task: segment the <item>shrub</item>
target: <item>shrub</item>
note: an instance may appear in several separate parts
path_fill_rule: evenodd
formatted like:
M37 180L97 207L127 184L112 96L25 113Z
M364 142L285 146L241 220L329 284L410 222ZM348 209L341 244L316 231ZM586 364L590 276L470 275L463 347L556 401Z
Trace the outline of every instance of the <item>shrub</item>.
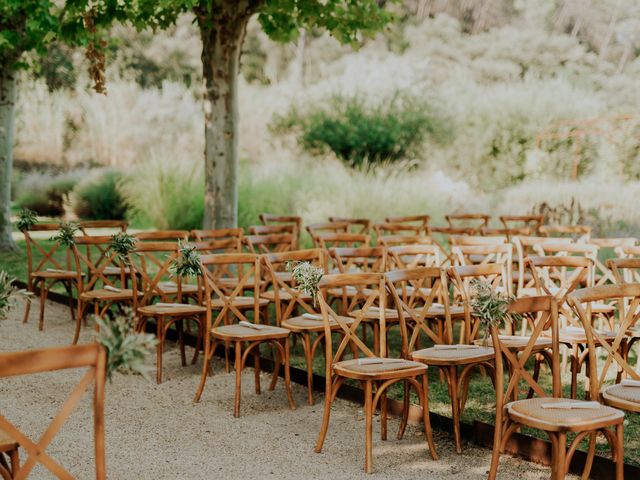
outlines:
M65 207L69 194L73 189L81 177L87 173L83 170L77 170L59 174L50 171L40 172L33 172L25 175L21 182L16 193L16 205L20 208L26 208L34 211L40 215L45 216L60 216L64 214Z
M73 191L72 200L74 211L79 218L95 220L121 220L125 218L126 211L126 207L124 199L118 188L118 184L122 177L121 172L114 170L100 170L79 183Z
M435 108L424 100L407 95L397 93L376 105L369 105L361 94L349 98L338 94L320 105L312 105L307 112L300 112L294 107L284 116L276 116L274 123L274 132L282 132L292 131L297 134L299 144L310 153L321 154L331 151L341 160L352 166L359 166L387 161L410 160L420 157L420 150L427 138L443 144L449 138L451 133L448 120L437 112Z

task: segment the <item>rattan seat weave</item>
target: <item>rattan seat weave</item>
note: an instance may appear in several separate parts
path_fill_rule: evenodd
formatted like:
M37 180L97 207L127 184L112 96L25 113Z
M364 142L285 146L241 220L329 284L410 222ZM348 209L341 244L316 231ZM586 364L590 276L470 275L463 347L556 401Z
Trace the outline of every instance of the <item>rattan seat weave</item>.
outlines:
M412 352L411 356L414 360L423 361L435 365L461 365L492 360L494 356L494 351L492 347L485 347L479 346L475 348L467 348L447 349L430 347Z
M279 289L279 296L280 300L287 301L292 300L294 296L285 289ZM275 291L270 290L260 294L260 298L266 299L270 301L275 301ZM313 300L311 296L303 292L299 292L296 297L302 300L308 301Z
M514 335L503 335L499 337L502 344L510 349L522 349L526 348L530 340L531 337ZM538 351L546 348L550 348L552 344L551 338L547 337L542 338L538 337L535 342L534 351ZM475 343L481 345L485 340L476 340ZM491 344L491 339L489 336L488 343Z
M581 402L576 400L557 398L532 398L509 403L506 407L510 416L526 426L529 423L544 423L549 431L578 430L595 423L612 425L624 417L624 413L612 407L601 405L593 409L564 409L542 408L542 404L565 403Z
M254 308L254 302L256 301L254 297L247 297L237 296L228 302L239 308ZM211 307L215 309L222 309L225 305L225 300L216 298L211 301ZM269 301L265 299L259 298L257 301L260 306L268 305Z
M601 393L606 403L610 404L616 407L637 412L640 412L640 387L630 386L625 386L618 384L605 388Z
M405 376L408 369L414 369L422 374L428 367L421 363L409 360L387 359L381 359L383 363L366 364L360 365L358 359L352 359L334 363L334 370L345 376L349 376L349 372L356 374L369 374L374 375L384 373L398 371L400 376Z
M200 305L184 304L176 304L176 306L166 306L154 304L139 308L138 312L144 315L169 315L167 316L176 315L196 315L206 312L206 308Z
M282 326L294 331L322 331L324 328L323 318L310 318L302 316L295 316L297 317L292 317L282 322ZM346 324L349 325L353 323L355 319L345 316L338 317ZM336 320L331 317L329 323L332 326L339 326Z
M80 297L84 300L97 300L114 301L132 299L133 297L133 293L132 289L121 289L118 291L114 291L103 289L96 289L81 293ZM144 294L140 291L137 295L141 296Z
M228 325L212 328L211 333L215 337L230 339L250 339L253 337L269 337L278 338L287 337L289 334L289 330L283 328L266 325L261 329L256 329L236 324L233 325Z
M48 271L44 270L42 271L38 271L30 273L32 277L36 277L48 279L72 279L78 277L78 272L69 270L53 271ZM80 274L84 277L84 272Z

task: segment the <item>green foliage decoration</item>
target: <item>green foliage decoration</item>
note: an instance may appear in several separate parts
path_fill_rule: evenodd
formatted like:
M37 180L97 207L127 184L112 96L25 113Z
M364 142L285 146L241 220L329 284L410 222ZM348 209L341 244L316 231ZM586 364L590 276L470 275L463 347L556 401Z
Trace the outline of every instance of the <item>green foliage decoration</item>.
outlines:
M6 320L8 313L15 305L18 298L22 298L30 303L32 294L24 289L20 289L15 286L15 278L9 276L9 274L5 271L0 271L0 320Z
M509 305L516 298L512 295L496 291L487 280L475 278L470 281L470 304L472 315L479 320L484 331L484 336L483 341L486 346L488 343L488 336L492 327L500 328L507 321L512 322L516 322L521 319L521 315L515 314L509 312Z
M286 270L291 273L293 278L297 284L297 288L303 293L312 297L315 306L317 302L317 297L319 288L319 284L324 274L324 270L321 268L313 265L309 262L287 262L286 266Z
M171 274L180 278L190 277L194 277L202 275L202 270L200 258L200 255L195 245L190 243L183 243L179 242L180 246L179 256L171 263L170 270Z
M37 214L33 211L25 208L21 210L18 214L18 219L16 223L16 227L21 231L27 231L31 229L37 222Z
M57 233L49 239L52 241L58 242L62 246L69 248L75 246L75 234L78 232L79 228L78 224L73 222L61 222L59 225L59 229Z
M137 239L126 232L119 232L112 235L108 250L109 255L115 256L118 261L129 265L130 261L129 255L135 250Z

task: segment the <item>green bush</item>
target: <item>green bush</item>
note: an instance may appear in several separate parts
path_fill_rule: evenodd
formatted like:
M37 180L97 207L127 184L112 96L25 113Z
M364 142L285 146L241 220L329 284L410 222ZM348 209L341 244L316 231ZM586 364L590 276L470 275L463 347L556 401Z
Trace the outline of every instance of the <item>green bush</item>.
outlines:
M302 113L293 107L285 116L275 116L273 130L277 133L293 132L297 135L299 144L309 153L322 154L331 151L341 160L352 166L370 165L386 161L411 160L421 157L421 151L427 138L438 143L445 143L451 136L450 122L431 105L422 99L396 93L389 99L384 100L376 105L367 104L363 96L345 97L337 94L321 105L314 105Z
M118 184L122 178L122 174L118 171L114 170L105 170L97 172L79 183L73 191L73 207L74 211L79 218L94 220L121 220L125 218L126 210L124 199L118 188Z
M80 178L87 173L82 170L60 173L53 173L48 171L42 172L33 172L24 176L17 189L15 203L18 208L26 208L35 211L38 215L45 216L54 217L63 215L65 210L65 204L68 200L68 196L78 182Z

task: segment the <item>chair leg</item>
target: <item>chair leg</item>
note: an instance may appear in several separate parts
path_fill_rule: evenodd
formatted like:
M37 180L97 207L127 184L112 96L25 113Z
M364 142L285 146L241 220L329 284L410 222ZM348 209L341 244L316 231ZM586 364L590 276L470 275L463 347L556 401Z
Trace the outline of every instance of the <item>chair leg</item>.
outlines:
M381 394L380 400L380 412L381 434L381 440L386 442L387 438L388 411L387 398L386 391Z
M333 378L329 379L326 379L325 397L322 423L317 442L314 451L319 454L322 450L323 445L328 429L329 425L331 408L333 397L332 387L331 387Z
M373 397L372 388L372 381L365 381L365 390L364 394L365 398L365 403L364 408L365 412L365 473L372 473L373 468L372 461L372 448L373 426L372 395Z
M566 473L568 469L566 463L566 446L567 436L566 432L558 432L557 434L556 457L553 461L557 468L555 473L556 477L551 480L564 480Z
M241 386L242 364L242 343L236 340L234 349L235 351L235 372L236 376L235 383L234 415L236 417L240 417L240 408Z
M30 301L26 301L25 304L25 310L23 318L23 324L29 323L28 322L30 313L31 303Z
M456 447L456 451L458 454L462 453L462 447L460 427L460 402L458 396L458 372L456 366L450 366L448 369L448 378L450 395L452 410L452 416L454 431L454 438Z
M254 376L255 390L256 394L261 394L260 371L261 371L260 358L260 353L259 349L260 347L259 345L254 348L253 352L254 366ZM277 370L274 368L274 372ZM272 383L276 383L273 380ZM277 377L274 378L277 380Z
M290 377L290 346L289 339L285 338L283 341L283 346L285 353L284 363L284 367L285 387L288 399L289 405L291 409L295 409L296 405L293 396Z
M157 384L161 384L162 380L162 358L163 354L164 334L164 318L159 316L156 320L157 329L156 333L157 339L157 346L156 350L157 356Z
M616 471L615 480L624 480L624 428L623 423L618 424L616 427L615 435L616 437L616 445L614 449L614 453L616 461Z
M178 331L178 337L180 350L181 360L181 364L184 368L187 365L184 338L184 320L180 319L175 322L176 327Z
M572 355L570 357L571 379L571 392L570 390L571 399L577 399L577 378L579 366L579 353L577 345L573 347Z
M433 434L430 422L428 394L428 374L426 373L422 376L421 383L422 389L420 401L421 401L423 413L423 419L425 434L431 456L434 461L438 461L438 456L436 451L435 444L433 437Z
M210 362L213 352L210 352L211 347L210 342L209 335L205 334L203 338L204 345L203 360L200 382L195 394L193 402L195 403L199 402L206 383L206 380L209 373L210 367Z
M76 322L73 340L72 339L72 344L77 344L79 338L82 325L82 321L85 315L86 304L79 299L78 300L78 307L77 305L78 310L76 316Z
M593 432L593 433L589 435L589 442L587 454L587 460L586 458L584 469L583 468L582 480L588 480L590 476L591 469L592 467L595 454L596 442L597 436L597 432ZM613 446L612 449L613 452Z
M203 327L202 329L203 319L199 318L197 325L197 336L194 354L192 358L191 365L195 365L199 356L200 350L202 349L203 335Z
M47 290L45 282L43 280L40 290L40 300L39 321L38 328L41 332L44 328L44 318L45 304L47 296Z
M277 384L278 379L281 366L283 359L281 354L278 348L274 348L274 344L269 344L272 350L272 355L275 352L274 360L274 364L271 382L269 388L270 392L274 390Z
M305 358L307 374L307 398L309 406L314 404L313 391L313 359L311 353L311 339L310 334L304 332L301 336L301 341ZM295 335L294 338L298 338Z
M397 435L397 439L401 440L404 436L408 422L408 418L410 403L410 388L409 384L406 380L403 384L403 407L401 420L399 428Z

